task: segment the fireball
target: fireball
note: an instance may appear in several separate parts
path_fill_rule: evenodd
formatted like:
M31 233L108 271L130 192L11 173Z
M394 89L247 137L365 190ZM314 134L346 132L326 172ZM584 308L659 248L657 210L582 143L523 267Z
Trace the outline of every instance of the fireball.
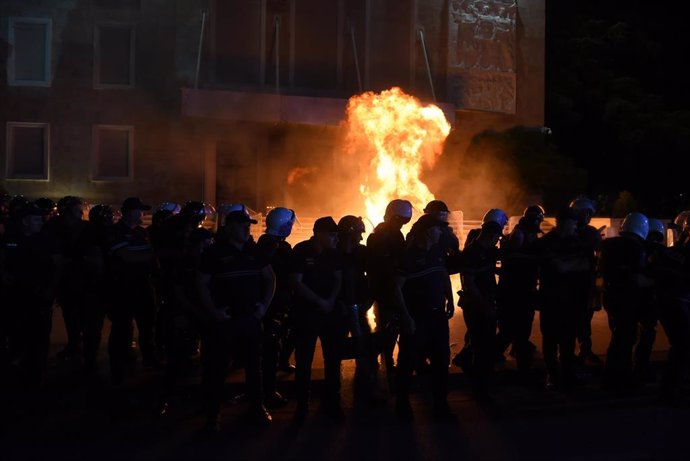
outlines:
M425 168L431 169L442 152L443 144L450 131L450 126L441 109L434 105L423 106L417 98L406 94L398 87L378 93L368 92L352 97L348 103L345 123L346 133L345 140L347 153L355 156L360 160L361 182L358 188L363 199L367 217L374 225L382 221L386 205L394 198L408 199L416 209L421 209L435 197L419 177Z

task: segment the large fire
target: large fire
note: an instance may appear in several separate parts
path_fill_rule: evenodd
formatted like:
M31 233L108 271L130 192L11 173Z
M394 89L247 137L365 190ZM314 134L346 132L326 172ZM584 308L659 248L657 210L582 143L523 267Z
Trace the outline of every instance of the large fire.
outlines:
M351 98L347 106L346 131L346 151L358 157L361 161L362 181L359 191L365 203L367 217L374 226L382 221L386 205L394 198L408 199L416 209L421 210L434 196L420 179L424 167L432 168L441 152L443 144L450 131L450 126L441 109L434 105L423 106L417 98L406 94L398 87L378 93L368 92Z

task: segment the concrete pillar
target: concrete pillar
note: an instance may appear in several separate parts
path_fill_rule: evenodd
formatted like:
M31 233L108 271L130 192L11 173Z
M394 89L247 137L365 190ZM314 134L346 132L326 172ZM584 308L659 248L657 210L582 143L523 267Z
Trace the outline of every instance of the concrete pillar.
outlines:
M203 138L201 146L203 159L203 201L212 204L213 206L217 206L216 200L217 182L217 141L214 135L206 133Z

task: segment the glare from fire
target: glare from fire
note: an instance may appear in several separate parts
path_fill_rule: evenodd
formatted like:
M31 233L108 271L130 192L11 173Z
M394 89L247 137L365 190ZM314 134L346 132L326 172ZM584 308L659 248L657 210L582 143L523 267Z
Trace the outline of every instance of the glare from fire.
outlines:
M408 199L416 209L421 210L434 196L419 178L424 168L432 168L442 152L443 144L450 131L450 126L442 110L433 104L425 106L415 97L406 94L399 88L395 87L380 93L367 92L353 97L348 101L346 122L346 151L360 159L361 183L360 190L367 216L374 226L382 221L386 206L393 198Z

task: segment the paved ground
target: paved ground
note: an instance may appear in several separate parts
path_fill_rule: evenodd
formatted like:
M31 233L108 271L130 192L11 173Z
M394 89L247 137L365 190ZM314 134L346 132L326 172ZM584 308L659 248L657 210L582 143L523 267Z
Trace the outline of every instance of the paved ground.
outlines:
M392 398L376 409L356 402L351 394L352 361L344 362L344 395L347 419L340 425L317 413L318 403L313 404L314 410L305 424L298 428L291 423L294 404L273 412L274 422L267 430L249 425L243 417L246 407L232 398L241 392L241 372L234 373L227 385L228 401L224 409L222 431L216 436L201 436L196 432L204 420L199 411L198 375L193 370L181 384L168 414L162 417L156 413L156 386L161 376L160 371L140 369L124 389L112 389L105 380L83 382L77 361L51 361L49 386L39 392L13 388L4 382L0 436L0 459L125 459L129 460L198 459L548 459L688 459L687 440L690 405L663 406L656 400L656 384L645 385L623 395L607 393L598 388L597 367L583 367L584 384L567 392L548 392L543 389L543 366L539 362L533 374L525 380L519 379L511 358L495 373L495 405L482 407L469 398L464 375L452 366L450 404L459 417L456 424L436 423L429 413L426 377L418 377L412 401L416 419L411 423L399 423L393 415ZM605 315L597 314L594 323L595 351L603 355L608 339ZM64 334L57 314L53 348L58 351L64 342ZM661 336L654 357L658 369L665 358L666 340ZM282 384L285 393L291 394L291 377L284 374ZM314 395L318 395L321 373L318 359ZM454 339L462 336L460 319L454 321Z

